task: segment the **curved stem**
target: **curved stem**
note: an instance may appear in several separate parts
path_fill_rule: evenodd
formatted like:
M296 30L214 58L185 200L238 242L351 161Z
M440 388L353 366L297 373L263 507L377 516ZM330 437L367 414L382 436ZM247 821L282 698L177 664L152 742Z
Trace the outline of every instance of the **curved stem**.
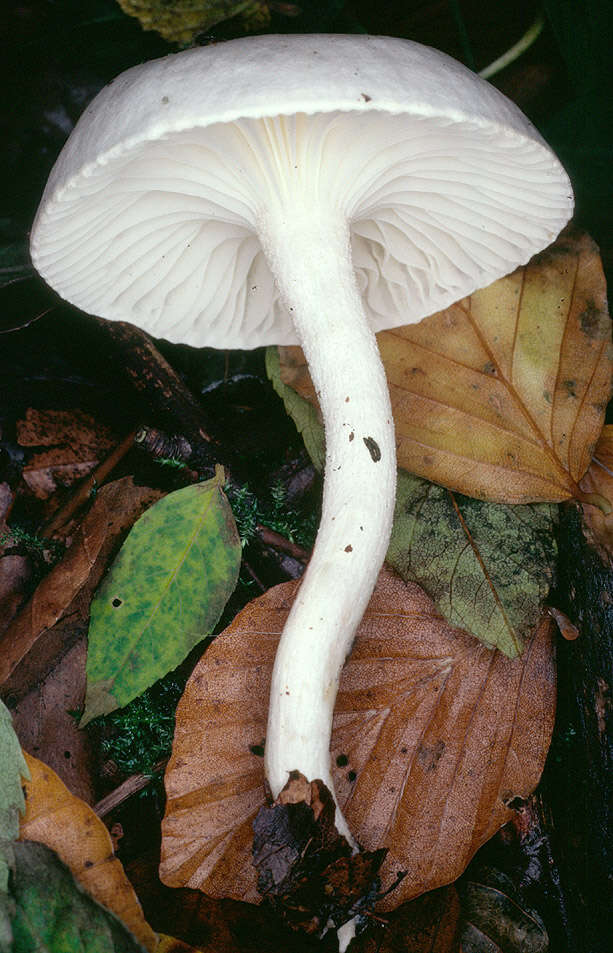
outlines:
M332 719L340 674L385 557L392 525L396 475L394 428L386 380L374 335L366 320L351 261L348 225L342 216L292 204L290 209L269 215L260 228L262 241L286 306L291 313L308 362L324 420L326 439L326 464L321 522L313 554L282 635L274 665L265 751L265 771L274 797L278 796L292 770L298 770L310 780L322 779L334 795L329 752ZM338 830L355 845L338 805L336 821Z

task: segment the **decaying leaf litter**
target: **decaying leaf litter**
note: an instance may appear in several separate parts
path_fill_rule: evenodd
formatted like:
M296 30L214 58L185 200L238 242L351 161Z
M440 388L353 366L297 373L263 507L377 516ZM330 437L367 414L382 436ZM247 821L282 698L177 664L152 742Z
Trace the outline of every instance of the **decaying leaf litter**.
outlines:
M546 588L549 571L550 570L546 567L551 564L551 554L548 555L550 556L546 556L542 563L543 569L543 574L542 579L540 583L537 582L537 595L532 598L536 598L537 603L541 597L538 595L539 587ZM602 496L607 494L600 494L598 488L594 489L592 486L584 487L582 486L583 491L586 493L597 493ZM442 949L448 949L457 948L453 944L454 942L457 943L457 936L455 941L449 939L449 945L445 945L440 947ZM83 602L85 609L85 616L87 616L87 612L88 600L89 597L87 593L85 593L85 599L84 597ZM512 638L512 641L516 649L520 644L520 639L524 637L525 633L520 636L515 643ZM378 949L382 948L386 948L385 943L385 938L383 941L385 946L381 947L380 943L381 937L379 937L376 948ZM585 509L587 513L593 512L593 507L588 505ZM538 560L537 558L537 580L538 578L539 559L541 558L540 555ZM15 557L11 555L6 557L7 563L10 559L14 559ZM383 932L383 937L389 936L390 934L388 930L387 934ZM53 657L52 655L52 660L50 664L48 661L46 664L47 669L51 663L52 665ZM33 667L34 673L38 667L35 663ZM409 905L409 907L403 909L411 910L413 907L413 905ZM344 753L343 751L339 756L342 761ZM430 922L436 918L431 915L430 916ZM495 591L496 587L492 585L491 589ZM529 609L525 615L529 616ZM474 911L472 907L473 912L470 914L474 916ZM258 748L261 746L257 745L254 747ZM16 558L24 558L20 556ZM529 621L527 625L529 629ZM34 653L27 653L30 654L36 654ZM573 380L570 377L569 380ZM477 545L477 551L479 548ZM60 623L63 621L60 619ZM457 509L460 510L459 506ZM438 945L436 948L439 949ZM429 894L425 896L430 896ZM391 920L389 922L391 925ZM219 948L218 946L214 948ZM53 674L53 671L50 672ZM162 946L159 947L162 949ZM68 463L71 461L67 461ZM528 635L530 634L528 631ZM27 682L27 678L25 683ZM455 511L455 506L454 509ZM347 769L350 770L352 769ZM179 942L181 941L176 941Z
M545 503L514 505L480 502L402 473L390 562L409 581L403 582L389 570L382 579L343 677L335 723L334 752L338 787L364 846L391 845L381 873L384 886L400 883L380 904L381 911L457 878L478 846L512 815L513 798L526 796L539 778L552 727L554 688L549 621L539 615L553 574L555 508ZM173 754L167 773L168 806L163 828L162 877L174 886L204 887L206 893L256 902L255 873L249 862L252 817L265 799L261 753L264 740L267 685L279 621L291 602L292 583L252 604L207 651L192 676L179 711ZM66 574L66 557L51 571L58 578L50 593L74 579L54 606L26 616L33 639L60 623L75 594L87 585L90 599L101 570L90 576L109 533L106 526L99 539L78 525L77 547L88 547L81 575ZM454 571L438 569L430 585L433 598L455 628L450 627L411 579L420 571L422 585L432 579L427 567L456 545L458 551L451 561L457 575L465 558L478 567L467 570L466 590L488 592L493 608L479 595L468 610L460 589L452 599ZM508 656L518 656L526 639L528 649L515 662L482 646L463 629L486 637L498 612L512 640L499 639ZM490 752L489 763L497 780L492 789L480 770L481 795L475 796L472 761L485 744ZM483 731L509 752L524 751L524 767L514 763L510 777L499 773L503 762L485 740ZM504 591L509 576L524 595L523 618L518 621ZM432 514L450 525L449 512L457 519L433 551ZM101 533L100 508L109 494L104 487L90 509L89 523ZM447 812L457 796L461 810L450 827ZM312 446L321 441L316 419L309 424ZM601 345L595 373L602 375L606 351ZM188 854L181 845L183 817L190 846ZM200 739L202 719L209 725L204 751ZM196 704L189 696L204 684L207 690ZM76 841L84 835L81 823L72 816ZM229 776L220 787L218 758ZM518 565L508 575L495 562ZM518 696L513 695L508 678L518 678ZM42 581L33 597L44 604ZM146 490L140 496L148 506L153 494ZM478 815L466 811L466 803L480 809ZM604 494L585 482L587 493ZM521 531L508 530L516 517ZM193 839L194 827L201 832L202 842ZM113 585L114 570L109 572L106 585ZM603 336L599 316L597 340ZM510 709L500 708L500 696ZM397 845L406 845L398 857Z

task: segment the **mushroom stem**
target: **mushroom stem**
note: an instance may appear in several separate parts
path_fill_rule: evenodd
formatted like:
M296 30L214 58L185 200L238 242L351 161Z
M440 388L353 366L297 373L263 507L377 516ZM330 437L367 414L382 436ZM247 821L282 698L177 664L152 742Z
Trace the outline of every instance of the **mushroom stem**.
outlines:
M285 305L289 311L306 356L324 420L326 443L326 461L321 522L312 557L282 634L273 671L265 751L265 773L275 799L286 783L290 771L297 770L309 780L322 779L335 798L329 751L333 712L341 672L386 554L392 524L396 477L394 428L387 383L374 334L367 321L352 265L348 223L340 212L332 213L295 202L261 222L260 235ZM357 849L337 802L336 828Z

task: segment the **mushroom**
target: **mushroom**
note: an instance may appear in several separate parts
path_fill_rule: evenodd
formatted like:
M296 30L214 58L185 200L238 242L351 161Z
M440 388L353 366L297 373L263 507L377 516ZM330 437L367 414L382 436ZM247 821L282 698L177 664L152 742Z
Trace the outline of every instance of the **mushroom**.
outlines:
M273 797L278 795L292 770L332 787L329 748L332 715L341 671L386 553L393 518L396 462L392 413L374 332L420 320L517 268L553 240L572 213L572 188L557 159L522 113L495 89L444 54L406 40L369 36L297 35L253 37L186 51L130 69L105 88L85 111L53 168L33 227L31 245L33 264L60 295L87 312L140 325L153 335L200 346L235 348L301 343L307 358L325 424L326 460L321 523L312 557L284 631L274 667L264 766ZM337 807L337 828L356 849L349 828Z

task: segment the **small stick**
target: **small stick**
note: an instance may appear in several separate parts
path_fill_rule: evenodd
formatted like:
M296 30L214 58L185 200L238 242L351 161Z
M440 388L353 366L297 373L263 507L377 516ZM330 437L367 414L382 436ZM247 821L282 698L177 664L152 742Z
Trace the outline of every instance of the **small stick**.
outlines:
M271 547L279 550L306 564L310 558L310 552L304 548L294 543L275 531L258 523L256 527L256 533L261 542Z
M87 502L90 495L95 488L102 484L108 475L134 445L135 431L129 433L93 471L78 486L76 491L70 498L41 529L41 535L47 538L50 537L66 524L80 506Z
M95 804L93 808L94 812L101 818L106 816L118 806L133 795L144 789L153 780L154 776L158 774L165 769L169 759L167 758L158 762L154 765L150 774L139 773L131 776L115 789Z

